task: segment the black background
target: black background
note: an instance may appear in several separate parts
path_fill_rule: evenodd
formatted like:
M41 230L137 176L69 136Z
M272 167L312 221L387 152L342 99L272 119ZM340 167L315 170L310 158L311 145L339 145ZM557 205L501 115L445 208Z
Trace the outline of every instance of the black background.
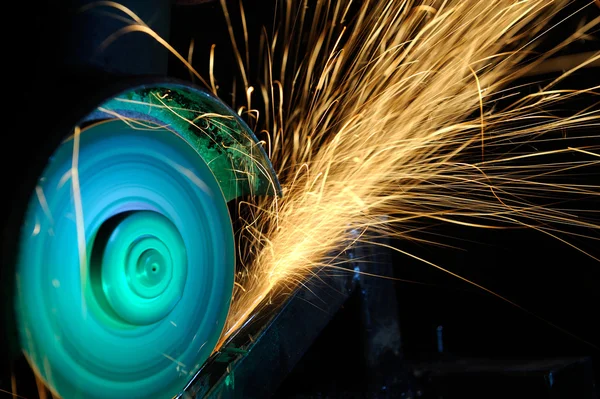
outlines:
M443 325L445 355L494 359L507 358L545 358L563 356L593 355L597 374L600 367L600 310L600 263L550 238L531 231L497 231L440 226L435 230L462 250L425 247L403 242L394 243L400 248L424 257L507 297L538 317L533 316L437 270L403 256L394 255L395 277L432 284L428 286L397 282L397 297L389 299L398 302L404 356L409 361L436 358L436 328ZM10 88L4 95L7 100L22 86L44 88L58 86L53 65L62 45L56 38L64 37L63 18L51 3L21 2L18 9L6 14L14 16L15 25L4 38L9 46L5 49L4 62L13 69L5 77ZM225 21L218 2L209 2L202 5L174 7L169 41L185 56L191 37L195 40L194 66L207 77L209 46L216 44L215 70L221 98L230 101L231 84L236 68ZM335 339L315 349L321 351L335 345L346 351L334 351L328 364L339 370L304 367L302 373L293 377L283 392L310 390L310 380L318 386L324 374L346 386L360 386L360 354L352 350L357 327L349 315L331 327L327 334ZM43 134L37 129L23 130L22 120L15 128L7 129L2 147L3 177L8 186L18 185L20 168L10 167L16 146L20 146L20 152L29 140L22 138ZM273 9L271 1L244 1L250 37L257 37L263 24L272 29ZM547 47L565 38L584 18L588 20L600 16L600 7L592 6L556 29L547 37ZM562 88L584 88L600 84L600 68L588 68L563 81ZM567 54L600 49L599 41L586 39L576 42L560 54ZM594 96L586 96L563 105L565 114L594 103ZM189 80L188 70L172 57L170 61L169 75ZM580 183L598 184L600 172L597 168L578 178ZM575 243L595 255L600 256L597 242L574 239ZM564 16L587 2L576 2L563 12ZM229 4L235 25L237 2L232 0ZM592 199L584 206L600 210ZM551 80L555 75L545 75L531 78ZM250 53L257 54L257 44L251 44ZM11 144L11 135L20 135L15 144ZM556 324L569 333L562 332L548 323ZM10 107L2 119L10 119ZM591 231L587 233L599 237L597 232ZM587 132L598 133L598 127ZM36 14L34 5L41 7ZM597 139L589 144L599 144Z

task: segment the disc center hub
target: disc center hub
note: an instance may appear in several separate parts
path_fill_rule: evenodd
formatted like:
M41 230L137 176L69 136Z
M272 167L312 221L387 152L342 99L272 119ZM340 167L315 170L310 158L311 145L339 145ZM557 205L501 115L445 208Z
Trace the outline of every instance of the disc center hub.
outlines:
M125 216L113 229L104 248L101 263L101 276L102 292L111 308L118 317L130 324L146 325L158 322L166 317L182 297L187 273L187 260L184 242L176 226L166 217L158 213L150 211L137 211Z

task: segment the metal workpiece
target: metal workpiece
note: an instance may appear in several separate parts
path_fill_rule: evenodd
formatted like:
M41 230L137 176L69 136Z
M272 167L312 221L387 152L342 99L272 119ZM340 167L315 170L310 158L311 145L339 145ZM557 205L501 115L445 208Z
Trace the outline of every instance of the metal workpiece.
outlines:
M364 245L359 247L353 247L344 253L346 271L323 268L302 287L284 301L283 305L273 304L259 312L243 327L216 353L209 360L194 378L181 398L263 398L275 395L281 384L294 370L298 363L311 348L317 338L342 308L360 314L359 323L346 327L357 331L361 339L350 350L358 350L357 356L365 358L368 365L369 393L380 394L391 388L407 390L410 382L405 372L402 368L399 325L395 306L390 306L390 295L394 294L394 283L391 279L369 276L365 274L378 274L391 277L389 254L374 245ZM322 352L318 356L329 357L330 353ZM392 366L398 373L390 373Z
M384 392L393 387L397 389L408 390L410 386L406 371L402 369L402 357L401 328L398 317L399 311L396 299L396 292L394 266L390 250L382 246L390 247L390 240L384 237L372 238L377 244L355 248L354 255L359 259L368 259L367 264L355 263L355 277L357 281L360 304L361 329L363 333L363 351L368 372L367 377L370 392ZM360 275L361 270L369 275Z
M275 304L260 311L243 327L216 353L209 359L192 381L181 398L263 398L272 396L285 378L289 374L317 337L354 291L356 284L350 271L342 274L336 271L334 275L329 275L327 270L323 269L317 274L318 278L309 279L304 288L299 289L285 300L284 304L277 308Z
M487 359L462 357L440 359L436 361L420 362L406 365L411 369L413 376L422 388L422 393L430 397L458 397L466 395L470 397L501 398L511 397L517 398L564 399L598 399L598 390L594 383L594 372L591 356L580 357L524 358Z

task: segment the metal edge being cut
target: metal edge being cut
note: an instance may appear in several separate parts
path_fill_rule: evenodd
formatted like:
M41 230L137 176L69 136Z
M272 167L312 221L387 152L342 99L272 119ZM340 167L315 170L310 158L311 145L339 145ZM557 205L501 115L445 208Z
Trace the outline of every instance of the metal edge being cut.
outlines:
M374 393L373 397L387 397L384 392L386 387L403 385L398 389L408 392L404 370L397 368L401 358L400 335L397 308L388 300L394 293L394 273L390 250L382 250L377 244L360 244L347 248L338 256L343 259L344 272L337 269L333 274L327 266L315 271L315 275L288 296L266 305L253 315L219 350L211 356L189 384L179 399L224 398L247 398L286 397L285 391L279 391L285 382L298 368L302 370L304 359L331 324L340 323L340 314L356 314L355 327L363 332L353 342L352 351L362 352L369 365L364 379L369 382L365 388ZM340 352L340 347L317 356L331 357ZM307 392L305 397L328 396L325 392ZM390 245L387 238L374 236L373 241ZM393 366L395 371L391 381L385 371ZM350 231L351 236L355 237L356 231Z
M323 270L317 273L319 277L311 279L305 283L309 289L299 288L281 304L274 303L262 309L257 313L226 342L220 350L212 355L194 377L178 399L225 398L257 398L270 397L303 356L306 351L355 290L357 281L351 269L342 275L329 275Z

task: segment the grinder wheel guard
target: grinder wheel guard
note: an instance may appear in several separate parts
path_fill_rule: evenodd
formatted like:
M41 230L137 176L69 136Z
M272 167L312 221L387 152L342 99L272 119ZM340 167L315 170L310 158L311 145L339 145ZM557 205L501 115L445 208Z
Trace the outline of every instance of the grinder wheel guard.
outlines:
M55 395L65 398L170 398L178 395L212 352L222 331L230 304L235 272L234 238L227 201L248 194L269 195L278 193L277 180L264 151L251 131L235 113L207 93L183 85L170 83L162 85L138 86L110 98L85 117L54 152L31 194L20 233L15 274L15 316L20 345L31 367Z

